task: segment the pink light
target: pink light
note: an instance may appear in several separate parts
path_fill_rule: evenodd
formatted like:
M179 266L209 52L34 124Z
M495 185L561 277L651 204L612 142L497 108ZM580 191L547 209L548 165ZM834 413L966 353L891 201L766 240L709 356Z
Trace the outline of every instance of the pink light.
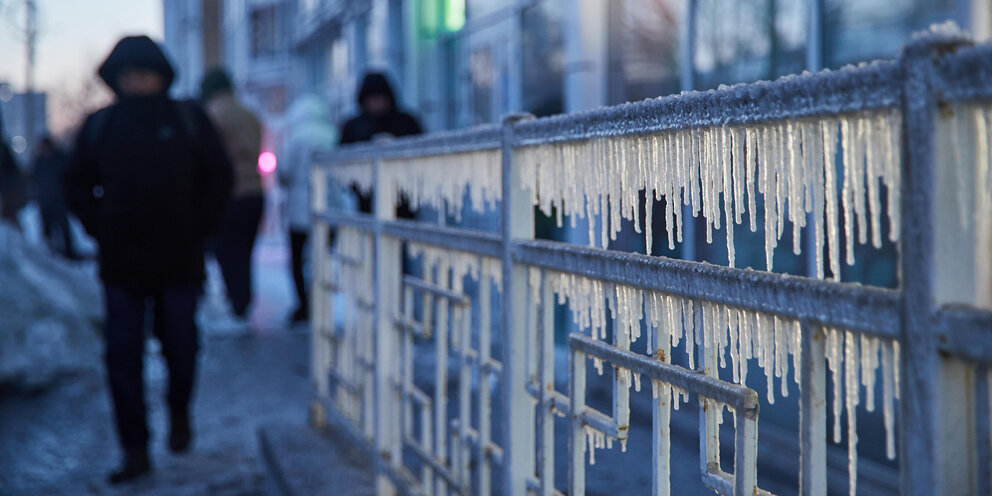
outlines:
M277 159L275 154L271 152L264 152L259 155L258 162L258 168L263 174L267 174L272 173L276 169L277 165Z

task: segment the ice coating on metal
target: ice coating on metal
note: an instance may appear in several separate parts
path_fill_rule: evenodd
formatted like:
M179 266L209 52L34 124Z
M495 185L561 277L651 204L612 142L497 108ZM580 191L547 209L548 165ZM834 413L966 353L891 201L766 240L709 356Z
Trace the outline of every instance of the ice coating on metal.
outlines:
M399 159L484 150L492 150L500 148L503 136L503 128L498 125L482 125L470 129L432 132L427 134L395 138L387 137L379 138L372 141L346 145L330 152L320 152L313 155L313 162L320 164L328 164L363 161L369 162L375 159Z
M421 258L425 273L429 273L440 267L444 267L451 272L442 276L445 281L450 277L456 289L460 289L463 278L467 276L476 281L489 280L499 288L502 279L501 264L500 260L492 257L483 257L470 253L439 248L419 243L409 242L407 246L407 254L412 258Z
M469 205L474 211L482 213L489 209L494 209L502 194L501 179L501 159L499 150L482 150L473 152L457 153L384 161L380 169L381 179L396 200L401 193L408 198L413 208L429 206L438 210L443 209L460 221L466 190L468 193Z
M359 385L358 391L352 391L343 385L337 387L336 399L339 408L360 426L371 420L365 418L367 409L371 408L372 402L369 396L373 381L373 373L368 364L373 363L374 309L373 265L371 258L373 238L368 232L350 227L339 227L336 249L339 259L339 279L338 290L345 294L344 303L341 308L343 319L342 331L338 336L333 368L348 385Z
M693 216L703 215L708 243L712 241L713 230L724 228L730 267L735 266L734 225L743 224L746 211L751 231L756 231L755 210L761 198L767 270L773 270L774 251L785 230L786 220L792 225L793 253L800 254L802 231L811 212L818 221L811 234L816 240L817 277L823 278L828 264L835 280L840 276L839 228L843 228L846 264L854 264L854 242L881 247L883 234L890 240L898 241L900 169L898 158L901 115L897 109L883 109L815 119L679 129L648 135L623 135L530 146L517 149L521 167L521 187L534 193L533 202L547 215L556 214L559 227L568 215L574 228L576 218L588 219L590 246L608 247L610 241L616 239L623 220L633 221L636 232L641 232L641 191L646 191L645 222L646 253L652 253L652 206L655 201L665 202L668 249L682 241L681 205L690 206ZM880 222L884 210L889 216L889 231L883 233ZM843 167L839 177L835 170L835 155L840 151ZM889 201L881 206L881 193L883 185ZM825 260L822 254L824 246L830 246Z
M791 363L793 380L802 389L800 368L803 335L797 320L705 301L698 301L668 294L545 269L544 274L559 304L568 304L574 323L594 339L605 340L607 319L614 319L617 343L635 343L641 336L642 324L655 341L663 337L672 349L684 340L692 368L694 353L690 346L698 341L706 348L716 347L720 368L731 366L734 384L746 384L749 359L754 359L765 374L768 403L775 402L774 377L781 380L781 396L788 396L787 380ZM850 487L856 488L857 458L856 407L861 404L861 387L865 389L865 409L871 413L875 409L875 378L880 367L882 375L882 405L886 435L887 455L894 459L894 401L898 396L899 355L897 342L846 330L827 328L825 353L834 385L833 411L835 443L842 443L841 418L847 412L849 468ZM630 370L618 366L619 387L630 388L633 376ZM603 360L592 356L597 369L602 369ZM602 445L590 436L590 450ZM698 318L690 311L692 307L703 314ZM530 281L540 281L532 269ZM678 393L671 405L678 410ZM658 387L653 384L653 394L657 397ZM629 344L619 348L630 350ZM593 435L589 427L586 434Z
M329 168L330 174L339 184L346 187L354 185L356 188L365 193L371 192L373 188L373 175L371 163L363 161L337 164Z

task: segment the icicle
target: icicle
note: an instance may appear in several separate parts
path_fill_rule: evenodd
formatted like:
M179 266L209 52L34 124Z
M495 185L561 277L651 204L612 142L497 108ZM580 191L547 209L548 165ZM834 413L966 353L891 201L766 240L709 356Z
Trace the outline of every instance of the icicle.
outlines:
M854 141L853 119L849 117L842 117L841 122L842 146L844 175L842 197L842 201L844 212L844 229L846 245L846 262L849 266L854 264L854 234L853 230L854 220L854 177L856 167L854 163Z
M841 423L840 425L842 410L842 392L843 386L840 381L841 376L842 354L843 337L837 329L825 329L827 338L826 345L826 356L831 375L833 387L833 399L832 403L833 411L833 423L834 443L841 443Z
M836 153L838 124L836 119L827 119L821 123L825 182L824 187L825 192L823 196L825 200L826 219L821 219L826 224L829 261L833 280L840 281L840 249L839 244L835 157Z
M880 129L881 115L874 115L863 119L867 125L866 172L868 200L868 208L870 216L872 245L876 248L881 248L880 199L878 178L885 172L879 170L879 166L883 165L879 157L880 153L880 139L882 134Z
M640 373L633 372L634 385L635 391L640 392L641 388Z
M893 370L893 360L891 343L884 343L881 348L882 356L883 404L883 413L886 441L886 455L891 460L895 458L894 423L893 402L894 404Z

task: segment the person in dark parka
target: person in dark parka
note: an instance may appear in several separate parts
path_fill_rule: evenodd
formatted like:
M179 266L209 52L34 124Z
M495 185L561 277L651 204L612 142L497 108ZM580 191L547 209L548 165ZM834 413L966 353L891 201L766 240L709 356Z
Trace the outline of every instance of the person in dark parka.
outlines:
M51 136L46 135L39 141L31 169L35 192L35 198L41 213L43 237L50 248L70 259L76 258L65 199L63 180L63 176L68 164L68 156L55 142Z
M0 115L0 222L7 222L16 229L21 230L18 214L26 201L26 197L23 176L10 147L4 138L2 115Z
M393 90L384 73L371 72L365 75L357 97L361 113L345 122L341 127L340 144L345 144L368 141L379 135L386 135L396 137L421 134L423 131L417 119L410 114L402 111L398 108ZM364 194L355 189L359 205L359 210L367 213L371 212L371 195ZM408 208L401 205L400 217L411 217Z
M171 100L166 93L176 74L157 44L144 35L121 39L97 72L116 95L116 102L88 117L79 133L65 177L69 206L98 243L100 274L104 286L106 311L105 361L119 440L125 456L121 468L110 475L110 483L121 483L144 475L151 470L147 445L149 436L142 378L146 305L153 305L156 334L169 370L168 401L170 418L169 449L180 454L188 449L192 438L189 407L194 380L198 339L194 315L204 276L204 241L217 227L232 189L232 168L219 137L203 110L196 103Z
M265 203L258 163L262 137L262 125L256 115L246 108L236 99L232 82L224 70L216 69L207 73L201 83L201 101L221 137L234 168L234 186L231 199L217 233L211 241L213 252L221 271L233 312L239 318L245 318L252 299L252 254Z

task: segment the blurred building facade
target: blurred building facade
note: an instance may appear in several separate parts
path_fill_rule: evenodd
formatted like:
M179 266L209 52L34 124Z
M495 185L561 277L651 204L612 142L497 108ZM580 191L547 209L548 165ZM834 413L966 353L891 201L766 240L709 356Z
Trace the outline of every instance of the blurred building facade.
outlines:
M297 2L293 0L163 0L165 47L180 71L172 92L178 97L195 98L199 93L199 82L206 71L216 67L223 67L229 71L236 85L239 96L247 105L260 113L267 124L278 123L289 104L292 75L290 71L292 55L290 43L293 15Z
M244 99L275 121L296 95L315 92L330 103L332 117L339 121L356 110L355 89L366 70L387 71L406 107L420 116L429 131L495 122L507 112L524 110L540 116L740 82L894 56L912 32L948 19L984 38L992 31L992 5L986 0L164 0L166 44L182 72L175 89L179 95L194 96L203 70L221 64L229 68Z

